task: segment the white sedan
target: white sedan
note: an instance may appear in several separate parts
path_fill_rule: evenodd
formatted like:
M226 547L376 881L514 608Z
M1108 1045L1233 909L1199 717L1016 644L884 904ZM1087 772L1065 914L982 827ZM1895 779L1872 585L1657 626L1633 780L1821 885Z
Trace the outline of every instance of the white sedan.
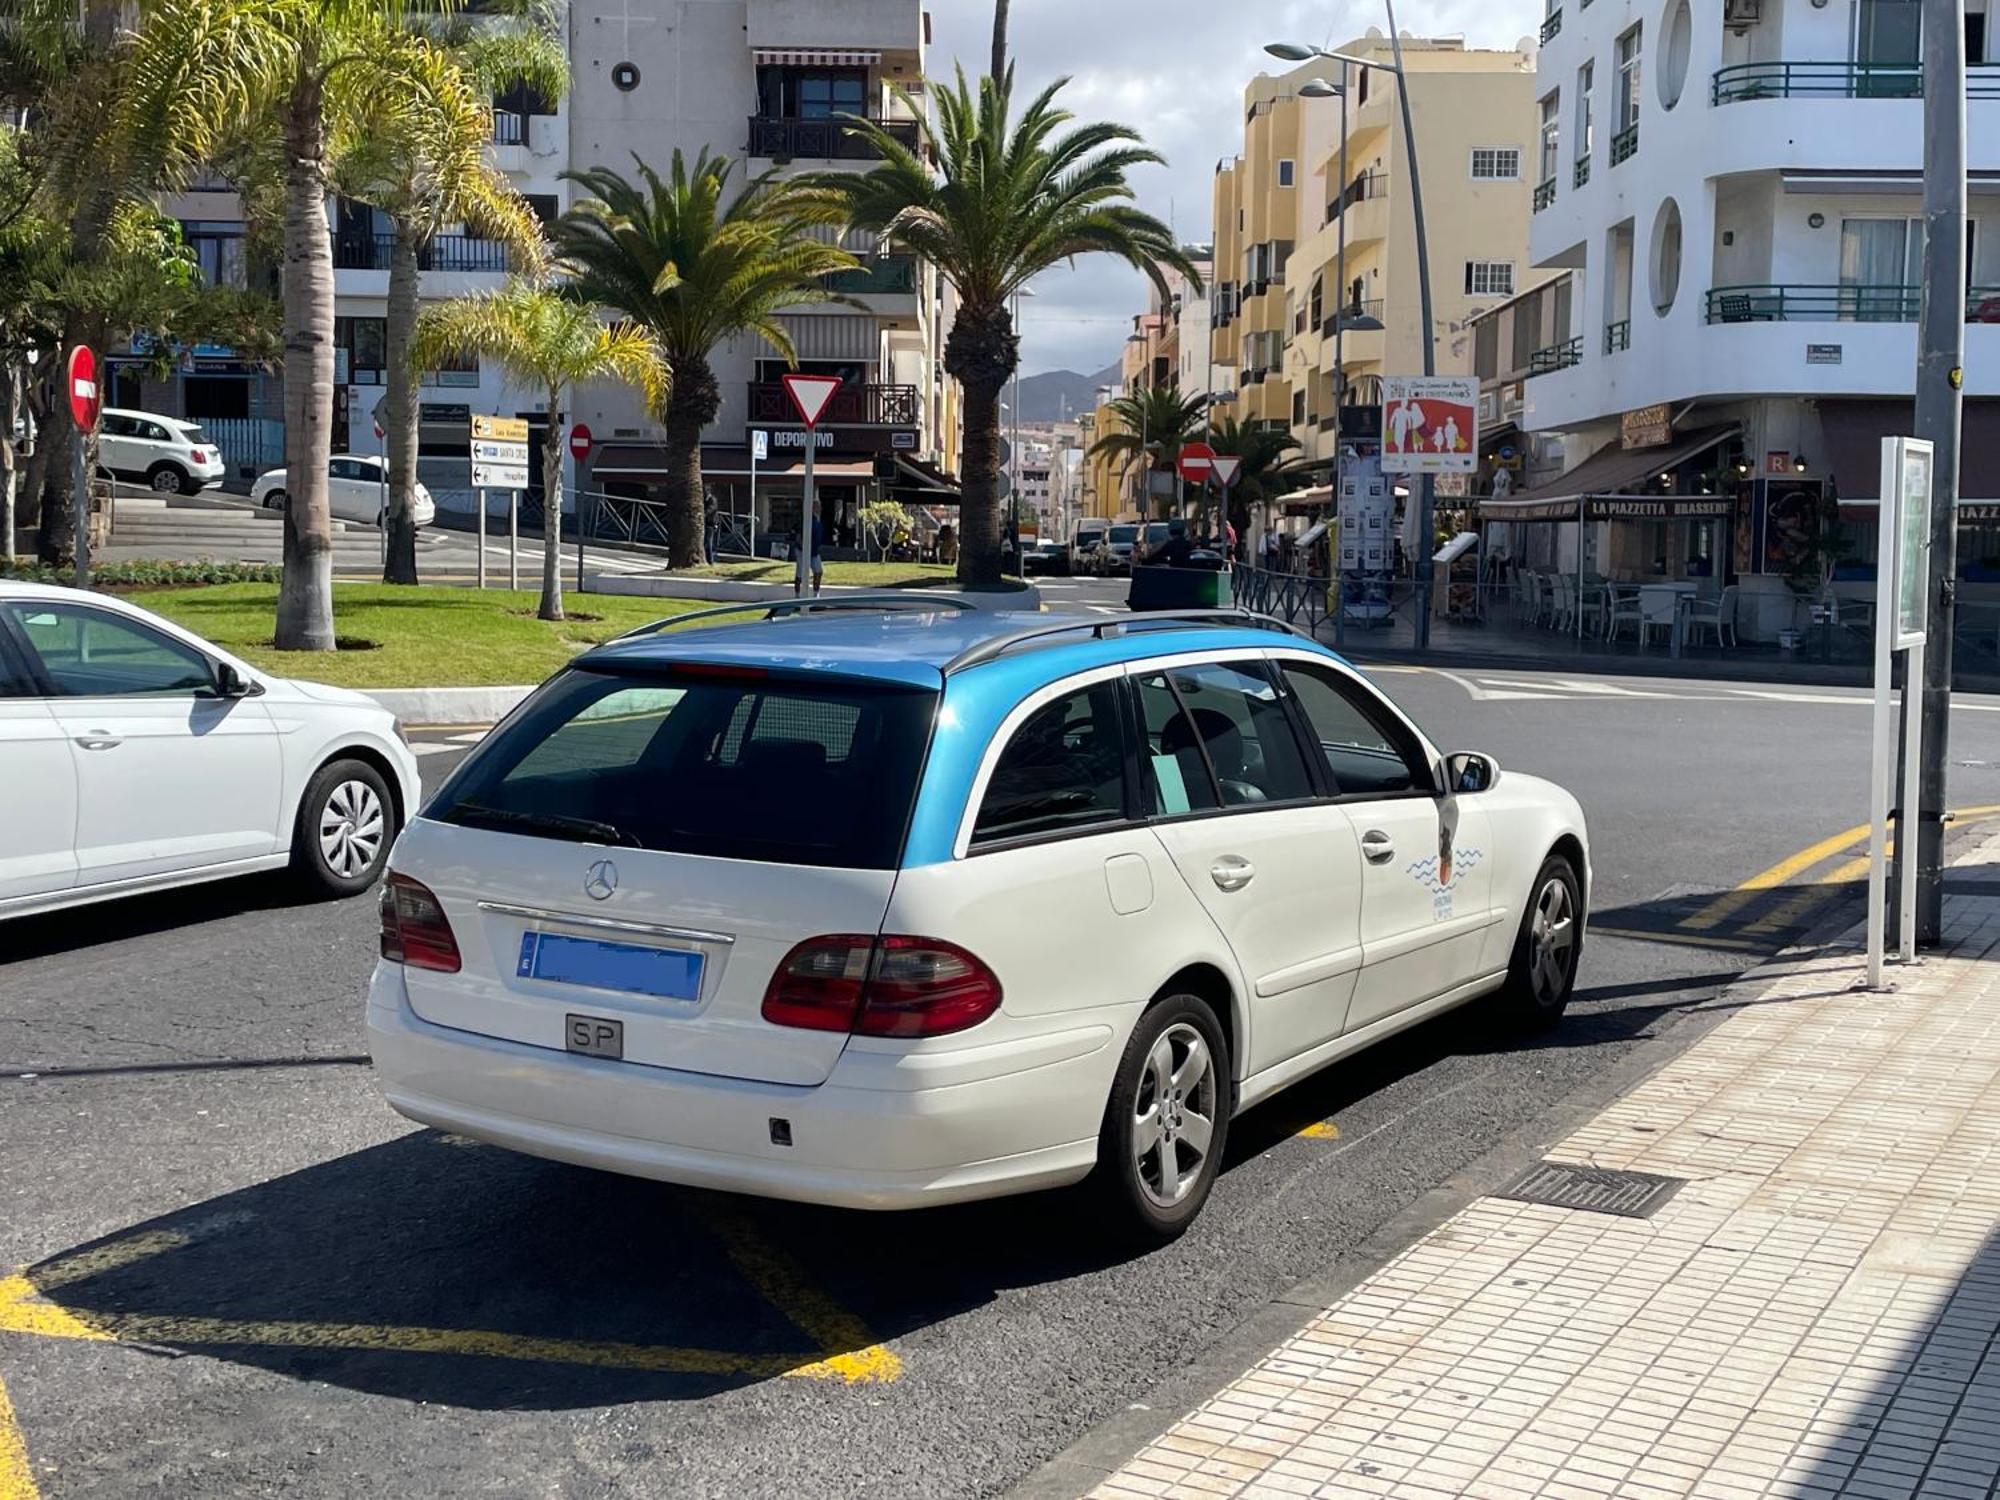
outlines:
M288 865L307 887L328 896L354 895L376 882L398 830L413 812L420 794L417 764L393 715L360 693L266 674L169 622L116 598L65 588L0 580L0 919Z
M387 495L384 460L373 455L335 454L330 458L328 488L332 517L373 527L381 524ZM290 502L285 468L265 472L253 482L251 497L260 506L282 510ZM415 524L420 528L432 524L436 508L428 488L418 482L415 497Z

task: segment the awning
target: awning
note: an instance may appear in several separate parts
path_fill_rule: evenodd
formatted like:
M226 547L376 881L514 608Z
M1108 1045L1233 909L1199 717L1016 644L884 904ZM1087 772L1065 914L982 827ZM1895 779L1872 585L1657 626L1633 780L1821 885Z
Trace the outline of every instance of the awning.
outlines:
M1480 499L1477 508L1482 519L1500 521L1556 521L1577 519L1580 501L1598 502L1586 510L1587 519L1642 518L1711 513L1671 507L1718 503L1726 515L1728 501L1719 497L1642 495L1635 492L1647 481L1735 437L1740 425L1732 422L1696 429L1663 446L1629 450L1614 444L1598 451L1554 481L1503 499ZM1636 509L1640 504L1668 509Z
M1878 502L1880 486L1880 441L1885 436L1912 436L1914 428L1913 401L1823 399L1818 402L1823 448L1812 464L1833 476L1839 502ZM1968 399L1963 402L1960 448L1960 507L1967 501L2000 501L2000 401Z
M802 48L788 49L753 49L754 61L760 65L866 67L879 65L882 54L878 51Z
M887 486L890 497L904 502L923 505L942 504L956 505L962 501L962 490L953 477L926 461L905 453L893 453L896 476Z
M1285 514L1300 514L1311 513L1333 502L1334 492L1331 485L1318 485L1292 491L1278 497L1278 503Z

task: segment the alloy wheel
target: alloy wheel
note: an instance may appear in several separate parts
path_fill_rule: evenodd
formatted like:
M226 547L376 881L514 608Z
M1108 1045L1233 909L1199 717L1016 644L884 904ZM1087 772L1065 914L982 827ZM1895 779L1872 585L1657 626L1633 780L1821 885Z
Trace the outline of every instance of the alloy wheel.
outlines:
M1182 1021L1165 1030L1150 1050L1135 1101L1131 1142L1136 1173L1142 1192L1156 1206L1168 1209L1178 1204L1193 1190L1207 1168L1217 1118L1218 1086L1211 1050L1197 1028Z
M1531 932L1529 972L1535 999L1541 1005L1552 1006L1561 1000L1568 981L1576 940L1575 905L1568 883L1559 876L1548 878L1537 896Z
M387 825L381 800L373 787L356 779L338 783L325 800L319 819L319 842L321 854L328 868L342 879L353 879L371 868L380 854Z

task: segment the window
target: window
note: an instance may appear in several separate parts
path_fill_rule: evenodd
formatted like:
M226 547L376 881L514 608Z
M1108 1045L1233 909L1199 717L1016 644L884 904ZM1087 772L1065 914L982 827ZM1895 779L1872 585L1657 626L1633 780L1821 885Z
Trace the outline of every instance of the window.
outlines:
M198 265L204 285L214 287L246 288L248 284L245 225L238 221L181 221L182 237Z
M8 605L7 610L57 694L68 696L100 696L181 693L210 688L214 682L211 664L202 653L140 624L99 610L65 603Z
M376 385L385 383L386 358L386 320L381 318L355 317L336 317L335 351L346 356L346 381L353 384Z
M1474 324L1474 358L1475 372L1482 380L1498 378L1499 370L1498 358L1499 342L1499 316L1488 316L1478 319Z
M1295 161L1291 159L1280 159L1277 163L1277 185L1282 188L1295 186Z
M1308 420L1306 406L1306 393L1303 388L1293 391L1292 402L1292 425L1301 427Z
M494 109L520 116L553 116L556 112L555 102L526 81L516 80L494 96Z
M1337 795L1379 797L1432 792L1431 777L1415 739L1380 710L1357 702L1358 691L1340 682L1330 670L1300 663L1282 664L1284 681L1295 696L1320 745Z
M936 693L837 681L662 672L643 677L578 669L564 674L539 693L532 706L499 732L433 815L452 823L575 841L609 842L693 855L802 865L887 869L897 864L936 703Z
M1534 352L1541 347L1542 295L1540 289L1527 295L1513 305L1512 354L1512 369L1517 371L1530 369Z
M1275 686L1258 666L1214 663L1180 668L1138 680L1146 734L1147 785L1152 811L1165 816L1229 806L1285 802L1311 797L1312 789L1295 734Z
M1635 26L1618 38L1616 45L1617 84L1616 107L1616 125L1621 132L1635 125L1639 118L1642 79L1641 56L1642 27Z
M766 65L758 69L761 113L768 117L788 119L828 119L841 114L866 115L867 70L856 68L812 68Z
M1521 151L1514 147L1502 148L1474 148L1471 153L1471 176L1473 180L1519 180Z
M1577 71L1577 96L1575 158L1580 161L1588 159L1591 153L1593 141L1593 105L1594 63L1586 62Z
M1511 296L1514 291L1514 264L1506 261L1468 261L1465 265L1464 291L1468 296Z
M383 476L379 464L370 459L337 457L330 460L329 473L331 478L376 483L380 482Z
M1062 696L1032 713L1018 728L997 761L982 800L972 836L974 845L1060 833L1125 819L1125 745L1117 683L1106 682Z
M1560 106L1559 91L1553 91L1541 100L1540 147L1538 182L1549 182L1555 178L1558 163Z

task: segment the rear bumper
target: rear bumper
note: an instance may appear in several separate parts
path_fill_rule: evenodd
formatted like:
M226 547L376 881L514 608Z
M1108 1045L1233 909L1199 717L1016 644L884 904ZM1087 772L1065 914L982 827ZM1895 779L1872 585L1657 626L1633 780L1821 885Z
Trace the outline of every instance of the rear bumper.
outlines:
M841 1207L899 1209L991 1197L1072 1183L1090 1171L1117 1054L1110 1025L1090 1025L1018 1043L1017 1068L983 1048L978 1077L967 1080L961 1067L913 1077L894 1053L849 1051L817 1088L775 1085L581 1057L433 1025L417 1017L407 1003L400 966L380 964L371 985L367 1018L370 1051L388 1103L407 1118L529 1154L668 1182ZM772 1144L772 1120L788 1123L793 1145Z

